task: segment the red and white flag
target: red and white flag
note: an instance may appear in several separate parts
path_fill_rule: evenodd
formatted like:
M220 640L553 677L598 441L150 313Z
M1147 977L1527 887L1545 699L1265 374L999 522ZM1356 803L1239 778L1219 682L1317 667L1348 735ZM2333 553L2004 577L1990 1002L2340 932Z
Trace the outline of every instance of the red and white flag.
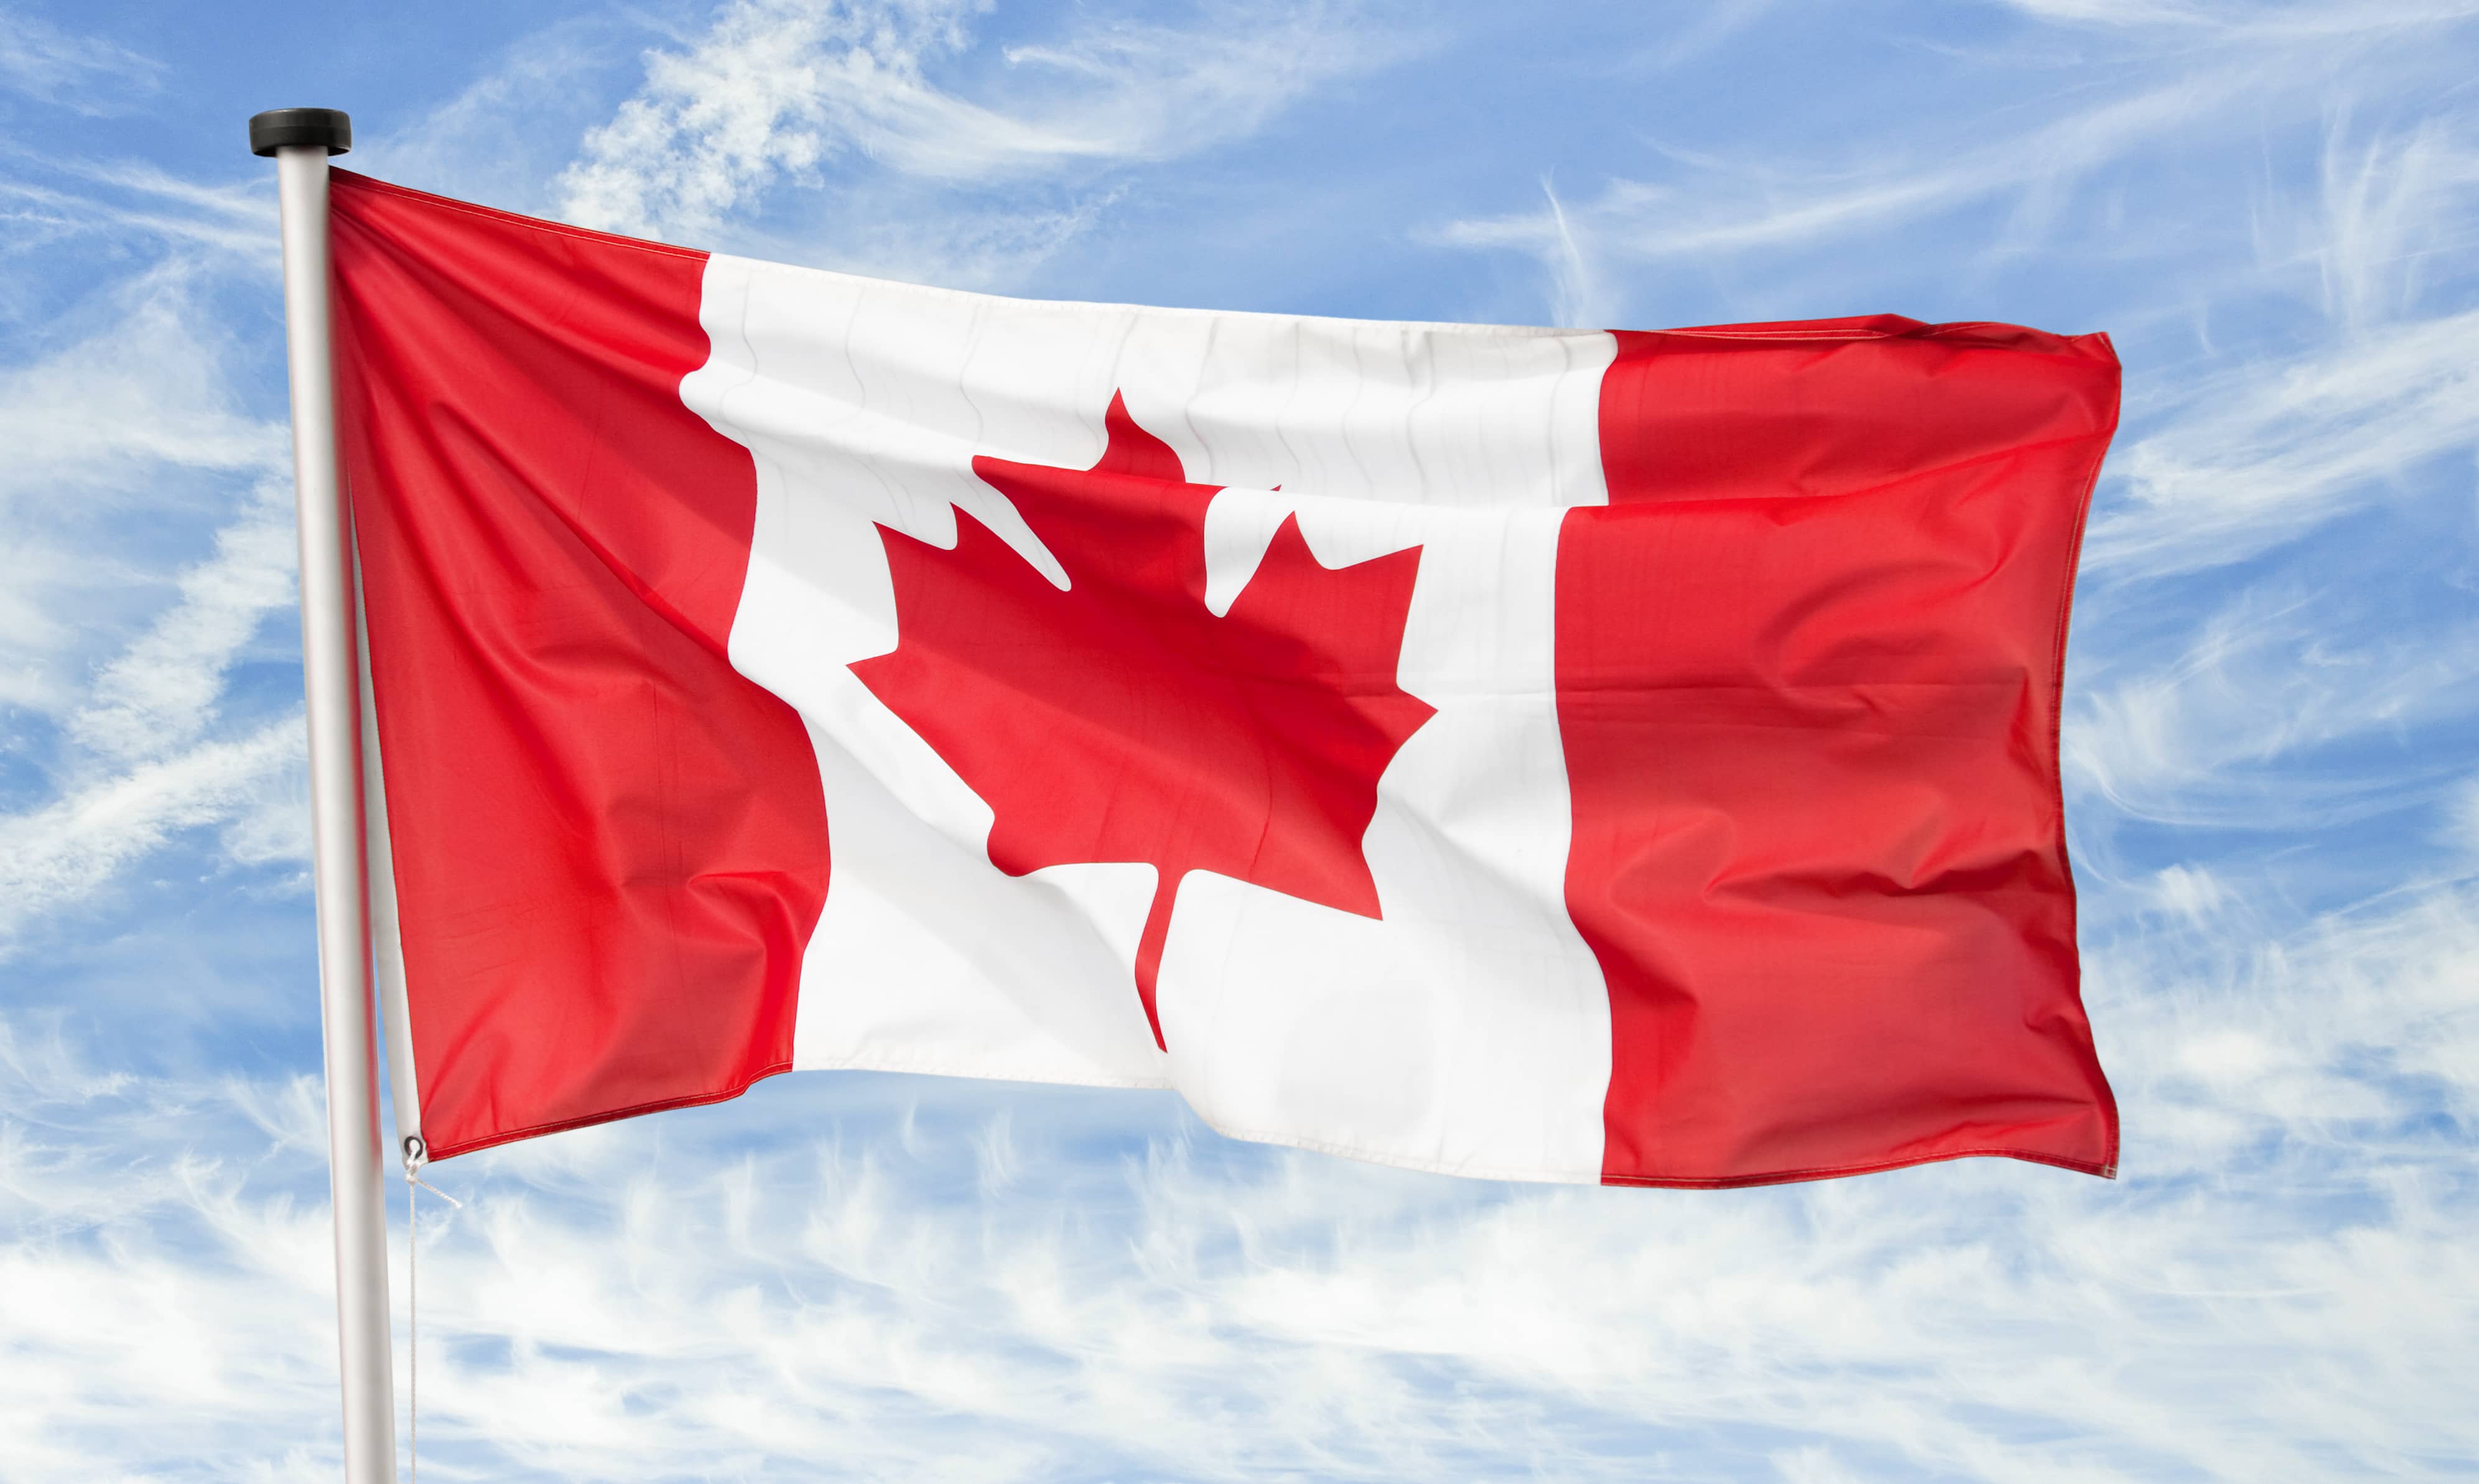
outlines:
M1700 1186L1803 1179L1982 1153L2110 1172L2117 1121L2083 1011L2057 759L2060 662L2081 523L2116 415L2118 367L2106 338L1886 318L1614 334L1009 300L686 251L492 212L338 172L332 193L338 376L384 785L381 926L392 890L422 1130L434 1157L650 1110L729 1097L776 1071L850 1067L1176 1089L1225 1133L1433 1170L1507 1178Z

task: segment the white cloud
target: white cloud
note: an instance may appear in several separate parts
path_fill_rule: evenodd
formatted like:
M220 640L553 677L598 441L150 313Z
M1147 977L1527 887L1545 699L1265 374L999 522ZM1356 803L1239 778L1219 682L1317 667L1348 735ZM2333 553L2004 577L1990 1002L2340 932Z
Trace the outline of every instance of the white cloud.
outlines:
M2210 24L2211 12L2206 8L2148 0L2002 0L2005 7L2044 22L2126 27L2184 27Z
M2435 1144L2479 1113L2479 899L2466 886L2389 893L2315 919L2286 934L2270 931L2263 913L2232 913L2200 941L2135 933L2095 949L2089 959L2121 1099L2151 1112L2155 1167L2207 1174L2256 1147L2303 1173L2318 1162L2347 1162L2361 1179L2425 1166ZM2479 1305L2476 1288L2463 1291L2463 1299Z
M889 150L900 162L991 160L1010 149L1035 156L1062 144L933 88L922 75L925 61L961 48L966 18L984 8L968 0L915 0L884 5L808 4L794 0L734 0L689 50L650 52L645 86L586 140L583 156L558 182L564 216L586 224L649 235L709 233L724 215L754 202L780 174L801 175L846 149Z
M2169 130L2216 117L2233 98L2262 93L2268 82L2262 74L2232 67L2190 75L2071 113L2045 124L1990 138L1979 130L1968 149L1930 162L1871 151L1867 164L1840 172L1675 155L1696 176L1672 185L1616 178L1593 200L1578 204L1552 200L1545 211L1452 221L1435 235L1453 245L1516 248L1539 256L1561 284L1580 242L1586 249L1618 263L1720 258L1765 249L1813 248L2014 192L2034 206L2071 189L2079 178Z
M409 119L378 115L358 132L355 152L345 164L378 178L510 210L547 216L553 212L550 184L570 160L578 137L610 115L613 85L624 70L632 70L647 16L623 11L564 16L508 45L443 101Z
M299 747L296 723L217 734L228 674L268 615L291 603L293 556L288 444L282 425L249 417L235 405L231 350L204 305L195 266L176 258L140 271L69 313L84 334L66 335L58 321L30 337L46 351L0 375L0 700L62 718L48 772L60 792L0 819L0 937L11 936L101 886L182 829L231 822L237 857L256 864L296 856L282 775ZM221 527L203 535L210 553L174 573L156 566L149 550L224 511L237 483L242 497ZM160 194L180 194L176 183L156 183Z
M0 1373L15 1402L0 1412L0 1454L18 1477L128 1478L260 1447L280 1467L287 1441L333 1435L333 1290L325 1210L296 1197L319 1167L315 1149L289 1154L273 1190L250 1186L268 1150L212 1086L95 1074L22 1079L0 1033L0 1327L11 1339L0 1350ZM130 1437L159 1432L146 1408L191 1418L189 1445Z
M243 866L285 866L306 868L313 859L313 836L306 752L295 753L288 764L275 771L254 774L226 816L217 841L224 859ZM305 892L310 888L305 874L293 883Z
M559 180L563 215L586 224L646 235L696 237L754 207L779 178L804 179L830 163L858 157L910 176L952 182L992 182L1041 176L1080 163L1146 162L1186 155L1252 132L1316 84L1390 61L1401 43L1355 26L1351 8L1316 4L1230 5L1209 10L1189 28L1088 19L1055 41L1009 47L983 100L934 81L936 66L967 50L971 22L988 7L974 0L734 0L686 50L649 53L645 85L585 141L584 154Z
M85 1064L56 1025L38 1039L24 1035L9 1021L0 1018L0 1073L16 1088L11 1102L52 1104L77 1104L120 1093L132 1081L128 1073L101 1071Z
M86 333L64 337L56 323L33 338L55 341L45 353L0 375L0 556L9 577L0 607L0 699L61 718L47 770L57 791L0 818L0 941L18 935L94 892L185 829L227 824L227 855L249 864L282 863L301 854L287 776L300 765L297 719L218 731L228 674L268 615L291 603L293 556L288 444L282 425L248 417L235 406L230 352L202 305L193 267L175 259L139 272L70 313ZM168 533L215 517L242 479L240 506L205 539L209 555L166 573L146 553Z
M130 239L151 239L206 258L232 258L259 270L272 271L280 260L276 203L267 181L221 187L187 182L141 163L83 161L72 157L44 160L41 167L67 182L69 186L46 186L23 179L0 179L0 216L19 229L0 250L15 255L74 239L97 238L120 246Z
M1562 326L1611 326L1620 323L1620 311L1614 297L1605 292L1598 264L1578 240L1553 186L1545 180L1543 187L1556 234L1557 247L1552 259L1552 323Z
M2173 864L2158 872L2149 883L2151 897L2160 908L2193 924L2208 924L2229 901L2229 889L2212 871L2199 866Z
M182 573L176 582L180 600L158 615L146 630L97 674L87 699L68 723L71 736L108 758L126 760L158 757L192 743L213 723L229 669L267 615L293 602L295 547L290 480L259 482L240 517L216 534L216 554Z
M2466 0L2395 0L2375 7L2349 0L2310 0L2306 3L2265 4L2251 0L2002 0L2003 6L2043 22L2141 32L2204 33L2220 41L2254 38L2328 38L2373 31L2428 26L2479 13L2479 8Z
M148 94L159 89L165 68L162 63L108 39L67 33L34 17L0 10L0 85L45 102L67 104L82 113L102 114L124 111L132 93Z
M2396 324L2295 359L2246 364L2189 383L2181 416L2116 450L2111 468L2125 482L2126 499L2104 506L2090 525L2085 547L2087 569L2110 576L2160 575L2240 561L2368 501L2392 497L2420 463L2479 445L2479 363L2469 354L2479 319L2476 311Z
M2466 197L2479 184L2479 155L2436 120L2428 120L2398 138L2352 139L2343 119L2329 130L2320 174L2323 219L2314 225L2310 253L2317 269L2322 300L2327 312L2348 330L2363 331L2409 310L2437 255L2451 252L2469 226Z
M0 942L108 883L120 869L165 843L175 831L224 822L292 765L305 745L303 722L296 713L232 739L206 742L85 787L19 814L0 817Z
M1712 4L1687 11L1688 18L1676 36L1658 48L1659 64L1665 67L1675 67L1709 55L1753 25L1775 8L1776 0L1718 0Z
M102 326L30 362L0 371L0 446L10 451L0 470L0 518L21 517L29 497L56 498L71 483L97 494L151 496L166 465L211 472L264 472L287 467L289 444L283 425L245 416L236 405L230 352L193 293L190 269L174 261L115 284L104 295L110 319Z
M2059 250L2059 215L2074 202L2110 229L2074 246L2080 269L2106 272L2132 254L2188 251L2198 231L2225 231L2243 242L2241 221L2186 219L2190 199L2133 197L2113 172L2137 157L2163 164L2162 146L2173 140L2182 153L2252 142L2285 121L2345 113L2377 50L2451 47L2450 30L2479 5L2178 8L2100 0L2034 0L2017 7L2048 19L2125 32L2129 48L2085 83L2047 49L2023 84L1989 97L1924 97L1888 111L1870 104L1827 148L1796 157L1691 149L1649 139L1643 148L1671 168L1660 179L1616 175L1593 197L1571 195L1541 210L1459 218L1428 233L1444 244L1524 252L1542 263L1553 302L1565 294L1578 250L1608 264L1743 271L1750 257L1788 265L1830 255L1882 257L1887 235L1972 208L2006 208L2010 220L1939 235L1933 259L1952 274L2036 249ZM2434 126L2351 150L2336 129L2337 150L2327 161L2326 212L2306 252L2326 269L2328 294L2342 301L2366 294L2371 271L2393 283L2410 274L2441 189L2462 187L2469 169Z
M2463 780L2446 793L2443 810L2448 844L2474 858L2479 858L2479 776Z
M2134 672L2092 678L2068 704L2060 758L2071 787L2103 797L2121 816L2180 824L2287 828L2354 810L2364 780L2349 773L2301 777L2272 772L2276 763L2294 767L2320 747L2425 719L2468 713L2479 691L2479 630L2465 628L2359 641L2337 638L2309 607L2244 593L2203 622L2176 656Z
M57 703L59 688L45 660L48 654L65 646L70 638L69 626L43 601L45 585L60 578L63 557L27 541L0 541L0 705L34 708Z
M750 249L777 259L795 259L837 270L927 283L957 289L1003 293L1020 287L1023 277L1066 250L1110 211L1123 193L1117 189L1080 194L1068 205L1056 209L1034 206L926 206L894 193L856 192L853 200L869 204L837 220L833 242L787 235L773 251L763 239Z

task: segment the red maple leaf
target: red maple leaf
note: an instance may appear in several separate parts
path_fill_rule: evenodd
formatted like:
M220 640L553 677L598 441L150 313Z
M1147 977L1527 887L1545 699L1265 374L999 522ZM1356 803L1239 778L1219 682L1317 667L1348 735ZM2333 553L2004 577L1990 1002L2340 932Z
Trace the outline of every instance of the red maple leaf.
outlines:
M1107 449L1089 472L975 457L974 473L1006 497L1068 575L1065 592L961 509L953 551L881 526L898 611L899 648L851 666L866 687L924 738L995 812L987 855L1010 876L1071 862L1149 862L1159 875L1135 963L1136 987L1160 1046L1155 982L1177 887L1188 871L1205 870L1369 917L1381 909L1362 847L1381 772L1434 709L1397 687L1397 664L1420 551L1415 548L1334 570L1319 564L1288 516L1226 617L1208 610L1202 524L1216 488L1188 483L1176 452L1137 424L1115 394L1106 415Z

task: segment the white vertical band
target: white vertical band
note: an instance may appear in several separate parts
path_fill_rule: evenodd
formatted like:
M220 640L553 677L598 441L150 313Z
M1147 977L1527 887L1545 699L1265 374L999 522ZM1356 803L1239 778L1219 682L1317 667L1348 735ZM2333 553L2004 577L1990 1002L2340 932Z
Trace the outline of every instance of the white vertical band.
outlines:
M333 1205L345 1473L348 1484L393 1484L396 1474L384 1193L376 1095L376 1047L371 1008L358 672L346 525L339 471L331 346L328 150L322 145L286 145L277 154L294 461L318 932Z
M1607 986L1564 901L1572 815L1557 713L1554 564L1565 512L1606 500L1597 434L1600 383L1618 345L1606 333L1409 324L1005 299L712 256L700 305L712 358L680 384L683 401L752 454L757 496L749 565L728 645L734 667L794 706L808 727L833 838L833 881L805 958L794 1066L855 1066L1070 1083L1175 1086L1212 1125L1244 1137L1467 1175L1592 1182L1601 1177L1612 1039ZM1360 849L1383 913L1368 916L1200 870L1180 886L1156 991L1168 1052L1156 1048L1132 975L1159 868L1145 861L1073 861L1009 876L988 857L995 808L851 667L900 648L902 617L882 529L952 550L967 515L1065 593L1072 579L1006 494L976 472L979 455L1082 472L1102 456L1112 397L1201 484L1219 487L1202 521L1206 609L1227 615L1286 520L1329 571L1416 547L1420 554L1396 662L1398 688L1434 710L1385 766Z

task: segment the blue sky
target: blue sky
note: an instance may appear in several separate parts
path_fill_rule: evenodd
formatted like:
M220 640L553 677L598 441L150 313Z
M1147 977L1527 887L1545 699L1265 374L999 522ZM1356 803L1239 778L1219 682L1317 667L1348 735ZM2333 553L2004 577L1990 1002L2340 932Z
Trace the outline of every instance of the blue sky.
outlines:
M2122 1180L1976 1161L1813 1186L1728 1192L1552 1190L1451 1181L1220 1140L1163 1096L831 1073L777 1079L737 1103L556 1137L444 1164L422 1231L422 1465L442 1478L2108 1480L2450 1477L2479 1470L2479 2L2419 0L1500 6L1247 0L1187 6L768 3L284 8L94 2L0 13L0 1478L332 1478L337 1426L272 183L242 142L249 112L306 102L352 110L358 168L420 188L753 255L1006 293L1374 317L1645 326L1878 312L2111 332L2127 366L2125 424L2098 492L2071 642L2064 753L2091 1011L2127 1122Z

